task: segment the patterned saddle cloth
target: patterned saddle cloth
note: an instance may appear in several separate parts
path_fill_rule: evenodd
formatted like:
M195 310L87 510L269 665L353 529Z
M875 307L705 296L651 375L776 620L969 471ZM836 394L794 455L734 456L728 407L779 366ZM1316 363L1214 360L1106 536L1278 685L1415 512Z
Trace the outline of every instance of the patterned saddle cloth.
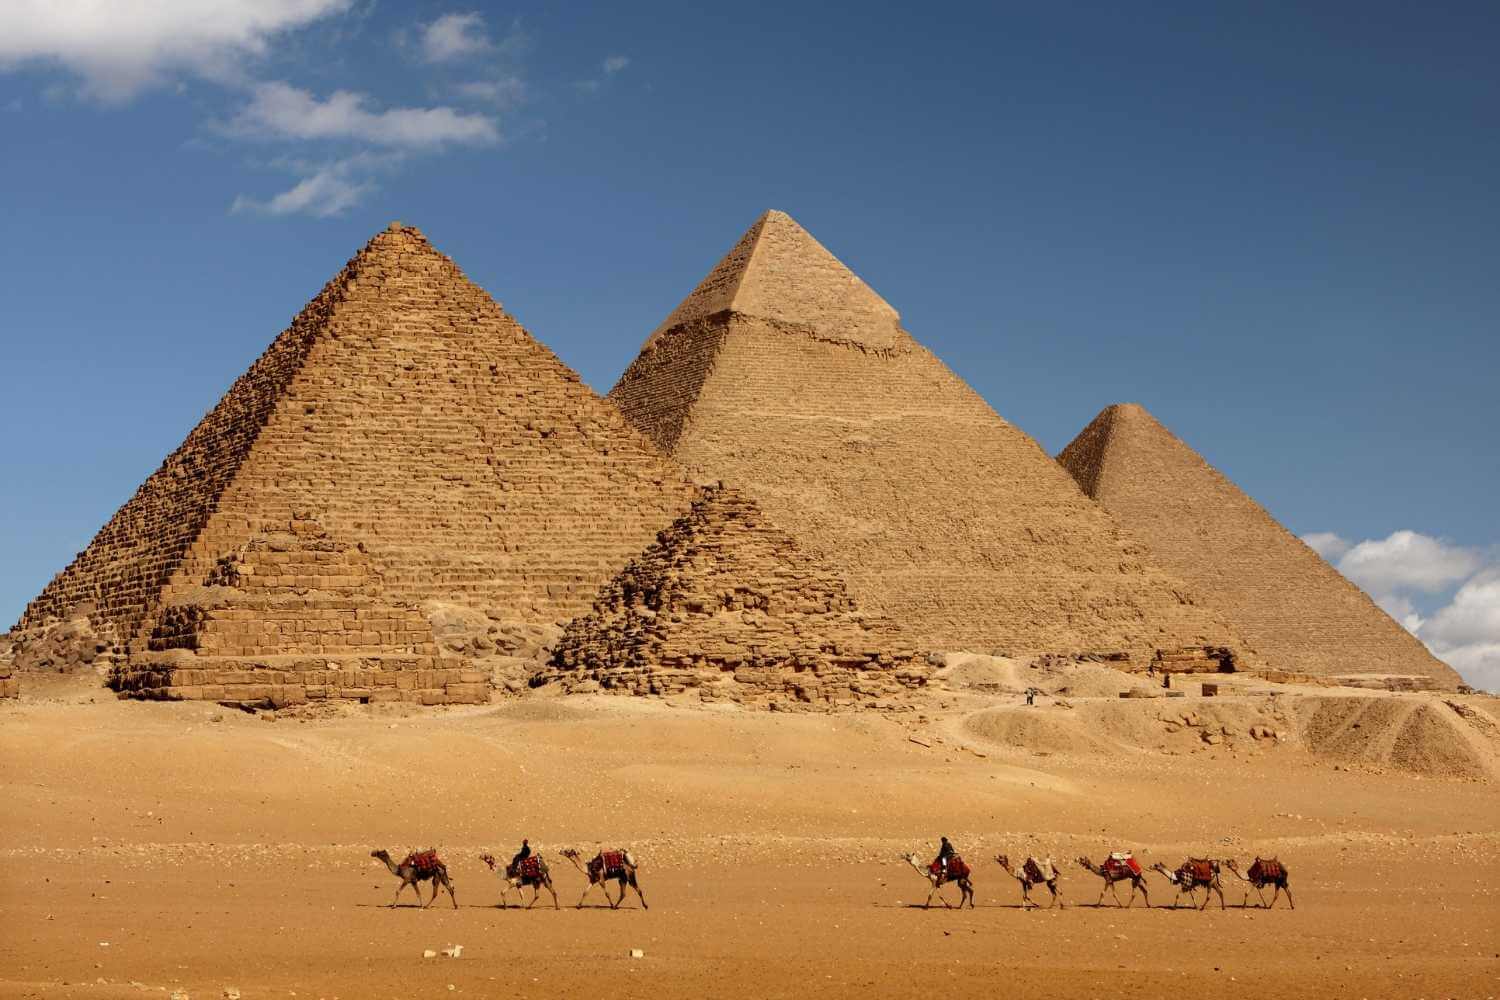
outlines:
M541 876L541 862L538 856L532 855L508 866L506 872L508 878L527 880L539 880Z
M1130 852L1116 852L1110 854L1104 865L1105 871L1114 879L1129 878L1133 875L1138 877L1143 873L1139 863Z
M1212 882L1214 875L1213 865L1209 859L1197 858L1190 858L1178 869L1179 873L1187 876L1197 883L1205 885Z
M445 867L434 848L420 852L410 852L402 862L402 867L411 866L420 874L430 875Z
M607 878L619 877L624 874L625 862L625 851L604 851L599 855L603 876Z
M1253 881L1273 882L1278 881L1285 876L1285 870L1278 860L1257 858L1248 871L1248 877Z
M938 884L970 876L970 869L960 856L954 855L949 858L946 869L936 860L929 865L929 872L938 879Z

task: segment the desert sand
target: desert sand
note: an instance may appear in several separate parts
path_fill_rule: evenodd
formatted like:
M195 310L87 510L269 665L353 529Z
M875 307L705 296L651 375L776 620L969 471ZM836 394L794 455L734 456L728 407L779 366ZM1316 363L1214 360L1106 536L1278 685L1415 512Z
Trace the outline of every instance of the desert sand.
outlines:
M0 997L119 997L726 996L1004 996L1493 997L1500 987L1500 799L1496 792L1496 701L1484 697L1283 687L1244 679L1218 698L1118 699L1140 680L1090 664L1042 669L981 657L953 657L907 712L777 713L700 702L557 694L553 688L484 706L338 705L253 714L209 704L118 701L90 675L34 680L21 700L0 704L0 835L9 875L0 890ZM1123 848L1172 867L1189 854L1279 856L1289 868L1297 909L1239 908L1246 886L1225 875L1228 910L1167 909L1171 887L1151 873L1152 910L1093 906L1102 884L1071 859ZM477 859L484 849L508 856L525 835L550 862L563 909L498 910L498 880ZM398 883L368 851L439 849L456 880L458 906L386 908ZM627 846L637 855L649 911L632 898L612 913L596 894L576 911L585 880L557 851ZM928 886L899 857L910 850L929 858L945 833L975 868L976 910L918 909ZM992 860L997 852L1050 855L1060 863L1066 909L1022 912L1018 886ZM1029 683L1045 693L1029 708L1017 691Z

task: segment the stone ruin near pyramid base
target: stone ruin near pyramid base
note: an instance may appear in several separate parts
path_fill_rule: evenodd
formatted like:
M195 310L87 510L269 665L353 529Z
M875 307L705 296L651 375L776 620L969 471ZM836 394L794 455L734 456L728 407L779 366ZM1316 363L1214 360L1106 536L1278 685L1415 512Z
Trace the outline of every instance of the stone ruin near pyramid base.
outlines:
M894 620L914 644L930 650L965 650L1018 656L1051 653L1123 654L1142 671L1158 652L1228 647L1242 667L1255 665L1255 652L1222 614L1204 603L1182 579L1168 574L1031 439L1007 422L901 327L898 313L787 215L769 211L651 336L608 396L633 423L697 476L726 481L755 498L761 509L807 553L835 568L862 609Z
M1459 686L1459 676L1338 572L1139 405L1123 404L1106 408L1057 457L1084 490L1149 547L1154 557L1227 615L1263 656L1272 679L1333 681L1390 690Z
M688 513L660 533L656 541L601 589L592 612L569 623L550 666L534 683L559 682L570 690L603 690L616 693L670 695L694 691L705 701L721 700L782 708L866 706L890 707L891 699L926 682L928 669L895 624L878 615L861 613L834 569L807 555L745 496L721 485L704 488Z
M491 674L436 636L424 608L436 603L481 617L499 608L508 620L542 631L585 610L601 584L692 501L693 487L680 471L413 229L395 224L372 239L299 315L62 573L27 607L14 635L41 636L82 607L117 652L109 683L124 695L274 705L321 699L481 702L489 698Z

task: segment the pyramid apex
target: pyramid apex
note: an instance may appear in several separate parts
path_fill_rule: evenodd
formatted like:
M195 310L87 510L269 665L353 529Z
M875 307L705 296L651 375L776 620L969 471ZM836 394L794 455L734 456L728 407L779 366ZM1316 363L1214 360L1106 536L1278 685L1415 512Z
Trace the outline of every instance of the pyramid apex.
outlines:
M648 344L675 327L726 311L801 327L828 341L853 343L876 349L894 347L901 334L898 313L786 212L768 208L713 270L652 334Z

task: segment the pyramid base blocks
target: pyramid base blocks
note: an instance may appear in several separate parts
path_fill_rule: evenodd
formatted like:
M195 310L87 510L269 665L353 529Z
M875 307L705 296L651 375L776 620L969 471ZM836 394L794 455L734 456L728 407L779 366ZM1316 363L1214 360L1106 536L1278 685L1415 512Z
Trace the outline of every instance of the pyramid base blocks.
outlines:
M281 658L255 660L203 657L181 657L168 662L133 660L112 670L108 685L123 697L156 700L204 700L253 707L277 708L317 701L345 700L363 703L404 702L426 705L487 704L491 691L485 673L446 665L436 657L404 657L354 658L341 660Z

